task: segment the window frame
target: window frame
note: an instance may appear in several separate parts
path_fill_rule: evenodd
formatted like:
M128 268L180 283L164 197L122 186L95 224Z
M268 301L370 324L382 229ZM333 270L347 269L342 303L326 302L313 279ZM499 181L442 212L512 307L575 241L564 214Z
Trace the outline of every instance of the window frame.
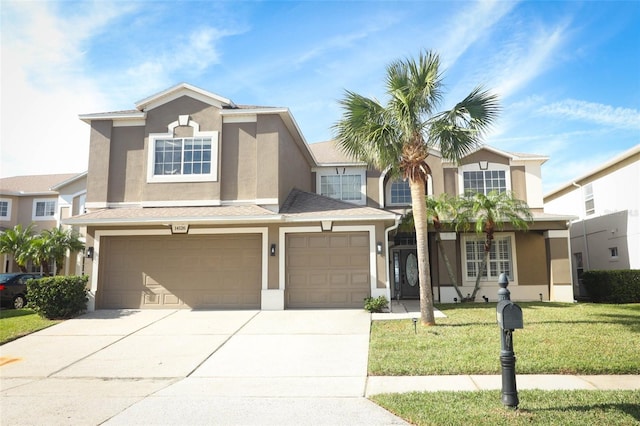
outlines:
M32 221L38 221L57 220L57 214L58 202L57 198L37 198L33 200L32 209ZM44 208L46 214L46 207L47 203L53 203L53 215L37 215L37 207L39 203L46 203Z
M486 165L481 166L481 162L477 162L464 165L459 168L458 177L458 190L460 195L465 195L464 182L464 174L467 172L483 172L483 181L485 181L484 172L501 171L505 173L505 191L511 191L511 179L510 166L505 164L487 162ZM484 194L486 195L486 185Z
M390 206L408 206L412 205L411 192L408 179L405 180L401 179L397 179L393 180L389 180L386 186L387 188L386 190L387 194L386 194L388 202L387 205ZM398 183L406 183L409 190L409 202L393 202L393 185Z
M593 187L592 182L588 184L584 185L584 198L585 216L589 216L595 214L595 201L593 191Z
M9 221L11 220L12 206L12 200L8 198L0 198L0 203L6 203L7 205L7 210L6 215L4 215L0 214L0 220L5 221Z
M316 170L316 190L317 194L322 195L322 178L325 177L340 176L340 181L339 185L340 189L340 196L339 198L323 195L333 199L334 199L359 205L366 205L366 169L350 167L329 167L331 168L319 169ZM342 199L342 188L343 184L342 179L347 176L360 176L360 198L356 200L352 199Z
M494 239L492 245L492 249L498 250L497 241L500 240L509 239L509 250L510 258L509 260L512 273L508 278L509 278L510 283L517 285L518 280L515 232L500 232L494 234ZM468 276L467 253L467 241L479 241L483 243L486 239L485 235L469 234L463 234L461 241L461 257L463 281L470 283L475 283L476 278L475 276L471 277ZM497 284L500 273L498 269L497 276L491 276L490 267L491 259L489 259L487 263L487 275L480 278L480 283L485 282Z
M180 116L178 120L169 124L167 133L150 133L148 137L147 156L147 183L200 182L218 182L219 147L219 131L200 131L198 123L188 118L188 116ZM206 174L191 174L155 175L155 155L156 145L158 141L175 140L182 140L182 145L181 152L184 153L184 139L211 138L211 149L210 172ZM175 137L174 132L175 128L181 125L186 126L193 127L193 135L188 137ZM184 167L184 156L181 157L181 167Z

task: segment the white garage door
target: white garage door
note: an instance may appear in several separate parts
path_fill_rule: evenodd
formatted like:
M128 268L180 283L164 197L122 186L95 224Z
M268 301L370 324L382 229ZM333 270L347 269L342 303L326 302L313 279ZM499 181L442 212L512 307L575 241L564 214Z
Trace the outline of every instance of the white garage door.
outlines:
M261 272L261 234L225 235L204 236L180 235L164 236L122 236L102 238L100 250L100 275L98 291L98 307L105 309L120 308L260 308Z
M331 233L287 234L286 245L286 279L285 288L287 308L362 308L364 298L370 296L369 241L368 232L355 232L353 233Z

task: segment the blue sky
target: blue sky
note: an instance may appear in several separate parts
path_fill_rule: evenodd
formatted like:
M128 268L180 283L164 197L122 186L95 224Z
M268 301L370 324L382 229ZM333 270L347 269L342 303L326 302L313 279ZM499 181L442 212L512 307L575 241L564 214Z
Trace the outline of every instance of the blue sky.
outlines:
M640 1L484 1L478 2L456 1L270 1L174 2L152 1L16 2L1 0L1 87L0 176L85 171L87 166L89 126L77 119L78 114L132 109L135 102L184 81L242 104L289 107L308 143L331 139L331 126L341 117L338 101L346 89L384 101L385 67L395 59L417 56L421 50L432 49L441 54L447 92L440 109L448 109L480 83L500 95L503 112L484 142L501 150L550 156L542 170L545 193L640 143Z

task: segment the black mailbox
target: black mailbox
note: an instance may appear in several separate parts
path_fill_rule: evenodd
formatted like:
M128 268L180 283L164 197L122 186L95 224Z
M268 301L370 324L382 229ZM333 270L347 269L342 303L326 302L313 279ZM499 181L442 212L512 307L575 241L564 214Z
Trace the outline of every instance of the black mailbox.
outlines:
M501 329L508 330L523 329L523 317L522 310L520 307L509 300L500 300L497 305L497 322Z

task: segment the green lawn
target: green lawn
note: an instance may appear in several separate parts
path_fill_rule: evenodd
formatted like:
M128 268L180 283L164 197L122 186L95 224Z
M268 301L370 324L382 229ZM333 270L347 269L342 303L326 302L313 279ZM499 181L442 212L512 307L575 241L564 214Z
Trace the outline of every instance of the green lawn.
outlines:
M617 305L601 304L568 304L535 302L537 303L519 303L523 310L524 328L513 333L514 350L517 358L516 373L524 374L640 374L640 304ZM413 375L500 374L500 332L497 325L495 304L452 304L437 306L448 318L438 319L436 327L423 327L418 324L416 335L412 320L376 321L372 323L369 357L369 375Z
M520 407L516 410L507 409L502 406L499 391L493 391L387 394L372 396L372 400L393 413L416 425L568 425L582 426L619 425L638 425L640 421L640 391L595 391L591 390L569 391L550 391L528 390L519 391Z
M41 317L33 311L28 309L2 309L0 312L0 345L10 341L60 322L46 319Z

